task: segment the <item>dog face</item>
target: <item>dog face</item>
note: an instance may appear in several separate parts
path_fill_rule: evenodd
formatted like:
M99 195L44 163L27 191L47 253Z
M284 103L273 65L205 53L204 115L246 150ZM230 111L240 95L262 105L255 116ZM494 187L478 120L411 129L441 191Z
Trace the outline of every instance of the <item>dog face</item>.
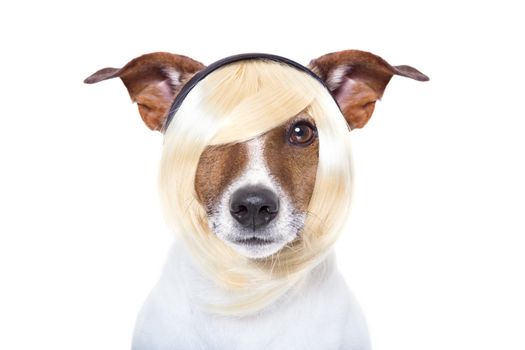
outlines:
M319 141L313 119L305 114L300 114L286 123L246 142L228 145L210 146L203 153L199 162L195 182L195 190L200 201L206 208L210 229L222 240L243 255L252 258L266 257L278 251L297 236L303 227L309 202L314 186L318 160Z
M209 146L201 153L194 179L194 188L197 199L206 211L209 228L218 238L241 254L249 258L264 258L277 252L301 234L314 188L319 160L319 146L320 142L314 121L305 111L290 118L287 122L245 142ZM350 50L325 55L311 61L309 68L323 80L337 102L349 128L361 128L367 123L373 112L375 103L382 95L386 86L393 75L399 75L418 80L429 80L426 76L410 66L392 66L379 57L366 52ZM187 57L165 53L153 53L136 58L120 69L112 68L102 69L86 79L85 83L94 83L119 76L126 86L133 101L137 102L140 114L149 129L161 130L173 100L187 81L206 66Z

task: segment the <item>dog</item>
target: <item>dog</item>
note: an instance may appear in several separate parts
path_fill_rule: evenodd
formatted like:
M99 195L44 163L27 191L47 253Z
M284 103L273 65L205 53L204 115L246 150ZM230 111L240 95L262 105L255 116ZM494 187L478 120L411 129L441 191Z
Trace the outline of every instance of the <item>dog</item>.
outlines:
M133 349L337 349L368 350L370 345L365 319L347 287L336 265L333 246L346 221L351 198L351 163L348 132L366 125L392 76L397 75L424 82L429 78L411 66L393 66L374 54L356 50L347 50L324 55L311 61L307 67L282 57L264 54L246 54L229 57L208 66L185 56L162 52L148 54L135 58L122 68L103 68L84 80L90 84L117 77L123 81L144 122L149 128L163 133L164 141L159 180L161 198L167 221L177 235L161 277L140 311L133 336Z

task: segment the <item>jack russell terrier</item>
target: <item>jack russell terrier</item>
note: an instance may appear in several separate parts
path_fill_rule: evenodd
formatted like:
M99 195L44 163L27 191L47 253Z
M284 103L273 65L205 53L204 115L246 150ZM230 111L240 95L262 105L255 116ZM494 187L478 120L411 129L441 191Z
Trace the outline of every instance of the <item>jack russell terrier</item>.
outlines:
M333 245L343 228L348 215L351 193L351 165L348 131L366 125L391 76L398 75L421 81L429 79L411 66L392 66L383 59L368 52L348 50L325 55L311 61L307 67L283 57L266 54L243 54L222 59L207 67L189 57L161 52L147 54L134 59L122 68L103 68L84 80L89 84L116 77L121 78L146 125L163 133L164 141L160 172L160 194L167 221L177 235L160 280L147 299L137 319L132 349L335 349L368 350L370 345L365 321L336 266Z

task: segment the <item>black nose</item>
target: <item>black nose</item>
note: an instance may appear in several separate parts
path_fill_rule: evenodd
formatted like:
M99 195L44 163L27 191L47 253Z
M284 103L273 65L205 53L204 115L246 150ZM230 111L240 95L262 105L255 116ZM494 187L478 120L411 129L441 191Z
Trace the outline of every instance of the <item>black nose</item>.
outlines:
M276 194L272 191L266 188L255 186L241 188L235 191L232 196L230 202L230 213L241 225L255 229L265 226L277 216L279 208L279 200Z

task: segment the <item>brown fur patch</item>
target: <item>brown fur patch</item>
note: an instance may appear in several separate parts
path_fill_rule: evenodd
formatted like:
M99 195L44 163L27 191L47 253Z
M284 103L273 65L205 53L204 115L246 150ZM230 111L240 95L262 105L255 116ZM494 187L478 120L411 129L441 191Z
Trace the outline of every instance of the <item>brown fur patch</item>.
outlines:
M318 162L318 154L319 142L317 138L309 145L304 147L291 145L288 141L288 131L298 120L308 120L311 124L315 125L311 118L295 118L284 125L275 128L264 134L264 148L263 155L270 172L289 196L296 209L302 212L306 211L314 188ZM195 189L199 202L205 206L209 213L224 191L244 170L248 162L247 146L243 143L207 147L200 158L195 179Z
M414 68L406 65L398 66L392 66L382 58L368 52L356 50L345 50L324 55L310 62L309 68L327 83L331 80L331 75L338 69L343 69L344 73L340 80L337 84L329 84L332 93L339 104L346 120L351 128L362 128L369 120L374 110L375 102L381 98L386 87L393 75L398 75L421 81L427 81L428 77Z
M155 52L138 57L129 62L122 69L112 68L105 68L96 72L83 81L90 84L113 78L120 77L127 89L132 100L137 103L140 115L147 126L153 130L161 130L172 102L183 86L194 74L205 67L203 64L188 57L164 52ZM170 72L178 74L178 81L171 81Z
M319 142L317 137L310 145L303 147L292 145L288 142L288 130L299 120L308 120L312 125L316 125L311 118L296 118L282 126L275 128L267 133L264 140L264 157L271 173L277 180L291 199L296 209L303 212L307 210L308 206L314 187L318 162L318 154Z
M225 145L211 146L207 147L200 158L196 174L195 183L195 189L198 199L206 208L208 212L213 208L223 191L242 171L246 166L248 159L246 145L242 143Z

